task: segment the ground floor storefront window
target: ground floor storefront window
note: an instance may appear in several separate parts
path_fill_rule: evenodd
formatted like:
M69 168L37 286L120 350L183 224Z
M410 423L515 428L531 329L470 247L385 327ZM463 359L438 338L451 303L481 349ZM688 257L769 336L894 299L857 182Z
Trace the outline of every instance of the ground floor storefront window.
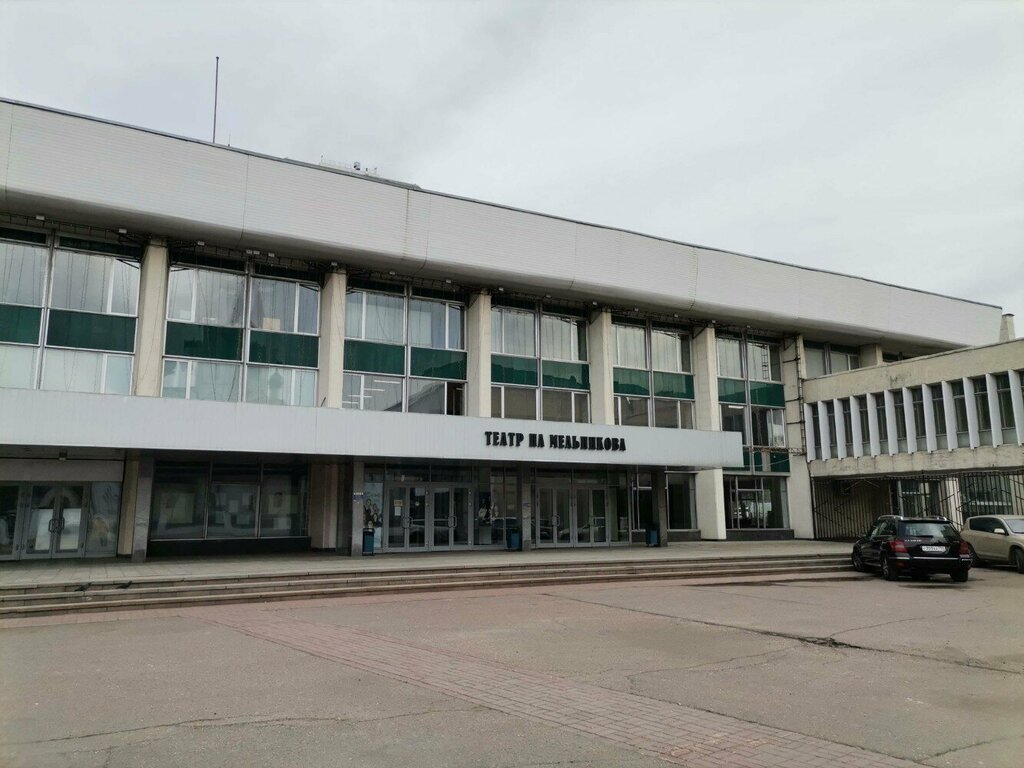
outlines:
M725 480L726 524L727 529L784 529L788 527L788 518L786 478L778 477L732 476L726 475Z
M666 476L666 487L668 522L668 529L673 530L691 530L697 528L696 511L695 486L694 475L687 473L668 472Z
M115 555L121 502L121 484L114 482L69 482L65 483L0 483L0 559L46 559L64 557L99 557Z

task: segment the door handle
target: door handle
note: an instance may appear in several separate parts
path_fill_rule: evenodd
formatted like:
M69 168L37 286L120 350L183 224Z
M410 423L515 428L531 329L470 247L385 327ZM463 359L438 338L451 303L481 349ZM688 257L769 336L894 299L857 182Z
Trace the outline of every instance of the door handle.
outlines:
M57 530L56 526L57 522L57 518L52 518L48 523L48 532L53 533Z
M58 524L57 531L61 533L64 529L66 520L61 516L58 520Z

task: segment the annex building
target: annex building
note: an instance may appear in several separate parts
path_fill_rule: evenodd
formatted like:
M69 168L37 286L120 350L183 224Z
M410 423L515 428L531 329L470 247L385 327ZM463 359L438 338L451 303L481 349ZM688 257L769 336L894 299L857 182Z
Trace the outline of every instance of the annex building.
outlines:
M9 101L0 101L0 559L322 550L359 554L366 529L378 553L500 548L516 537L523 547L614 547L645 543L653 530L660 544L697 539L841 537L864 531L864 518L892 508L965 514L1024 506L1024 346L998 307L451 196L361 174L277 158Z

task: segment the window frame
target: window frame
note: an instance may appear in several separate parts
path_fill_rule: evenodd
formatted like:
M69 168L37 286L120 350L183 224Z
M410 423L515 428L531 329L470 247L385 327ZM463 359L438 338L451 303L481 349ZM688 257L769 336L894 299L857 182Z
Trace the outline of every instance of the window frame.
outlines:
M256 274L247 275L248 330L266 333L276 333L316 337L320 336L321 291L320 285L312 281L297 280ZM293 286L294 305L292 315L293 330L279 329L279 330L263 328L254 324L253 312L255 308L255 297L257 289L257 281L263 281L289 285ZM311 332L299 330L301 288L312 289L316 296L315 330ZM194 301L193 303L193 317L194 315Z
M238 384L237 388L238 398L233 400L197 400L201 402L243 402L244 376L244 365L240 362L227 361L215 359L169 356L162 357L163 365L161 372L161 398L189 400L193 400L192 394L195 364L199 363L229 366L238 368ZM167 362L187 364L186 373L185 398L170 397L164 393L164 380Z

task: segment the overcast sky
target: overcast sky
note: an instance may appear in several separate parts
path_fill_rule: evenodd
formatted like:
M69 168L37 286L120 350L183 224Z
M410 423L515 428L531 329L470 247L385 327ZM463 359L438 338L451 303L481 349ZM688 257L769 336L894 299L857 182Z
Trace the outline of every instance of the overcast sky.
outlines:
M246 149L303 160L363 161L385 176L441 191L997 304L1017 314L1018 332L1024 335L1024 0L893 2L523 2L187 2L61 2L0 0L0 95L192 137L211 138L214 55L222 57L218 140Z

